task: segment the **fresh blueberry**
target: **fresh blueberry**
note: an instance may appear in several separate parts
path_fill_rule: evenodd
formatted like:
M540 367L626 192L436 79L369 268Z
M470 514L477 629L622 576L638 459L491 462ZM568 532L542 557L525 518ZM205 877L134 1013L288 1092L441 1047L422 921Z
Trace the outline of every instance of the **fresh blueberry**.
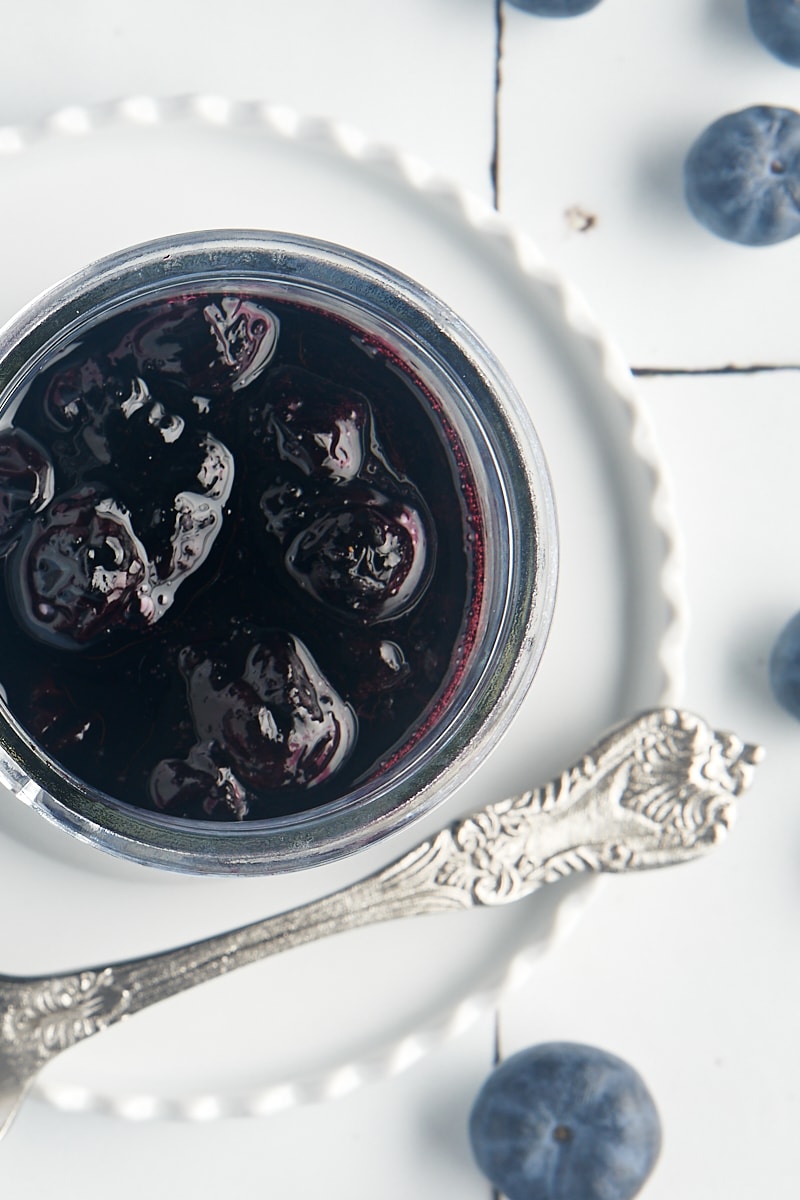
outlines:
M507 0L515 7L523 11L539 16L553 18L562 18L580 15L589 11L597 6L602 0Z
M768 670L769 680L774 696L783 707L796 718L800 720L800 613L797 613L785 626L777 638L770 657Z
M511 1200L629 1200L638 1193L657 1160L661 1142L660 1122L653 1100L638 1073L620 1058L593 1047L569 1043L550 1043L531 1047L508 1058L487 1078L472 1108L469 1125L470 1142L478 1165L491 1182Z
M689 151L684 168L686 202L696 218L716 235L728 240L752 246L781 242L800 233L800 114L793 110L769 106L754 106L722 117L710 125L700 136Z
M770 52L787 64L800 67L800 0L746 0L750 23L755 35Z

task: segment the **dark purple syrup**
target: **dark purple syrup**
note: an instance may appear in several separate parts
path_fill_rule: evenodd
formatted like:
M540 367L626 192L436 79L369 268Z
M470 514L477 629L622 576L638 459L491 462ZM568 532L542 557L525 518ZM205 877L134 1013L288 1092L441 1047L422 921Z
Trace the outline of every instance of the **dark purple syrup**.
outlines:
M457 440L436 401L391 350L331 313L253 294L201 295L145 303L98 322L38 372L0 435L0 554L5 558L0 606L0 679L13 715L55 761L92 787L129 804L191 819L262 819L315 808L347 793L379 773L418 738L454 687L472 639L482 565L481 531L472 478Z

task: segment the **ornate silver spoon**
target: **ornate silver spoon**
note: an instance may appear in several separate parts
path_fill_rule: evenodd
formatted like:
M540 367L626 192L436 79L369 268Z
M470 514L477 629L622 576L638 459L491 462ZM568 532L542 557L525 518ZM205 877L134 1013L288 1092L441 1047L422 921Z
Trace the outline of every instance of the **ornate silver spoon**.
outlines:
M702 719L682 711L661 708L643 715L609 735L573 766L545 786L491 805L447 827L372 876L321 899L233 931L153 956L58 975L27 978L0 976L0 1136L5 1133L37 1072L57 1054L160 1000L253 961L347 929L406 916L506 903L526 896L539 887L577 871L623 871L668 865L692 859L715 845L732 823L734 798L748 787L762 751L731 734L713 731Z

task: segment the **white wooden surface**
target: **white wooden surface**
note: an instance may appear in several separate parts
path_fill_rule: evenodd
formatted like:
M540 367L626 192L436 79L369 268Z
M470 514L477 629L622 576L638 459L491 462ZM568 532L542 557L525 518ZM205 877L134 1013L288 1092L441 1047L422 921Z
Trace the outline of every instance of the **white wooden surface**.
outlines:
M632 1060L650 1083L664 1120L664 1156L642 1195L651 1200L788 1199L797 1195L796 1132L800 1117L798 916L800 912L800 735L769 697L765 674L770 642L800 603L795 470L800 408L796 319L800 287L800 241L758 252L727 246L694 225L681 204L679 162L690 141L716 115L754 102L800 105L800 74L774 61L748 36L739 0L607 0L583 19L548 23L502 6L499 203L579 287L634 367L662 372L636 376L669 471L684 539L686 585L691 611L684 704L766 746L768 756L729 843L712 859L684 870L608 881L574 933L497 1015L502 1051L552 1037L593 1042ZM30 122L61 106L128 95L203 92L267 100L350 122L372 137L406 148L486 198L492 197L497 25L494 0L406 0L402 5L363 0L245 0L226 6L204 0L74 0L69 6L29 0L6 11L0 49L0 125ZM464 1127L471 1100L493 1061L496 1022L492 1014L406 1073L339 1100L260 1119L199 1124L127 1122L28 1105L0 1150L0 1179L17 1200L52 1194L87 1197L274 1195L284 1198L487 1200L492 1191L470 1163ZM780 371L702 373L728 364L780 366ZM565 214L576 206L597 220L580 233ZM10 920L25 896L3 896Z

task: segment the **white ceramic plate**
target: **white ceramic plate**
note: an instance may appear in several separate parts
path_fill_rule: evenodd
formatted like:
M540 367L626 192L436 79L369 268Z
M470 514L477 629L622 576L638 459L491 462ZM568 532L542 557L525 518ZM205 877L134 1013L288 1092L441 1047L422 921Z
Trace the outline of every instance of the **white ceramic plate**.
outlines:
M680 579L668 498L647 427L624 366L571 290L547 270L530 244L481 202L460 192L408 157L365 143L354 131L263 106L194 97L175 101L131 100L103 108L67 110L37 128L0 130L4 200L0 318L6 318L42 288L101 254L172 231L232 226L291 230L344 243L392 264L434 290L471 324L504 362L529 407L551 465L561 528L561 579L553 633L533 689L501 746L447 805L414 829L353 859L308 873L265 880L189 879L117 862L49 826L10 796L0 804L0 884L6 916L0 936L0 962L5 973L42 973L153 952L260 917L332 890L388 861L450 818L554 776L612 725L678 693L683 631ZM130 1117L173 1115L201 1117L273 1110L311 1098L336 1097L372 1078L400 1070L475 1019L511 981L527 974L591 897L592 882L576 878L506 909L432 917L360 931L266 961L160 1005L57 1058L40 1079L39 1094L65 1109L108 1109Z

